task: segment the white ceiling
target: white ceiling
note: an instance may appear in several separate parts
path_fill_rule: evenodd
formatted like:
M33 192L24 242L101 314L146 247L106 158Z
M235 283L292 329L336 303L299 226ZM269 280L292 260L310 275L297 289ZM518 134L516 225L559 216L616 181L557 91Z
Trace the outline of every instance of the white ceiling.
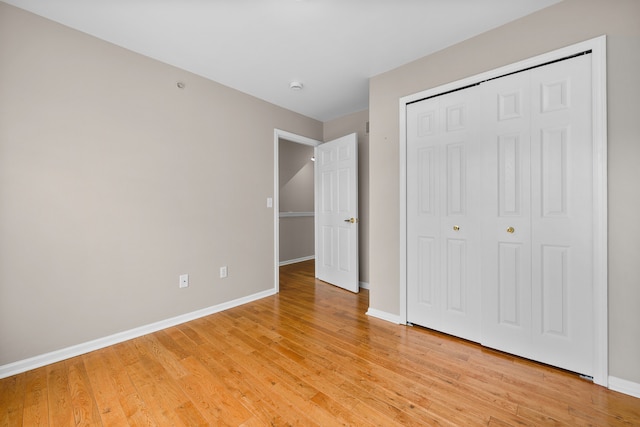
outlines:
M304 115L323 121L368 108L368 82L369 78L556 3L561 0L1 0L123 47L194 73ZM293 80L303 82L304 90L292 91L289 84Z

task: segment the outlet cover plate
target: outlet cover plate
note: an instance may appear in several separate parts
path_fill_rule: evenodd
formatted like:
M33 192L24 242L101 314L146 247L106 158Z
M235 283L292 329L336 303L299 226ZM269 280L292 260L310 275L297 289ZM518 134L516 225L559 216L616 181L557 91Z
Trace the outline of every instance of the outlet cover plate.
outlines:
M179 276L179 288L185 288L189 286L189 279L188 274L184 274Z

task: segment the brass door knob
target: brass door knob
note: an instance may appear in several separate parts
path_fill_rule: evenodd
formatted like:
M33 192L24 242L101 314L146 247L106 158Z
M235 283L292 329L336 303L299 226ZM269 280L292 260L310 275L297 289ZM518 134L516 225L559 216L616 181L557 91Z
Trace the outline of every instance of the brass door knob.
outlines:
M513 233L515 232L515 228L511 226L509 227L508 227L506 231L509 233Z
M457 225L454 225L453 228L454 231L459 231L460 229L461 228Z
M352 217L352 218L345 219L344 222L348 222L354 224L352 223L357 223L359 220L355 218Z

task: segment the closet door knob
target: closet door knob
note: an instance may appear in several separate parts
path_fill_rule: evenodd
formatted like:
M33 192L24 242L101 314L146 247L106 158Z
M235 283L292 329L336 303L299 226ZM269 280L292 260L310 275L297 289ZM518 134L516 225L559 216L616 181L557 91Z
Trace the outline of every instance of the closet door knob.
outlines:
M509 227L508 227L506 231L509 233L513 233L515 232L515 228L511 226Z
M453 228L454 231L459 231L460 229L461 228L457 225L454 225Z

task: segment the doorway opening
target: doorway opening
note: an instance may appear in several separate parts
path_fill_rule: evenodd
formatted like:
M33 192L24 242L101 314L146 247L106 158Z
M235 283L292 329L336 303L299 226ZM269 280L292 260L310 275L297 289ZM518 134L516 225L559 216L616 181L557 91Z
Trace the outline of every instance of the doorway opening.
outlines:
M314 201L314 169L313 164L314 148L322 143L320 141L275 128L274 133L274 253L274 289L279 293L279 275L280 265L291 264L315 258Z

